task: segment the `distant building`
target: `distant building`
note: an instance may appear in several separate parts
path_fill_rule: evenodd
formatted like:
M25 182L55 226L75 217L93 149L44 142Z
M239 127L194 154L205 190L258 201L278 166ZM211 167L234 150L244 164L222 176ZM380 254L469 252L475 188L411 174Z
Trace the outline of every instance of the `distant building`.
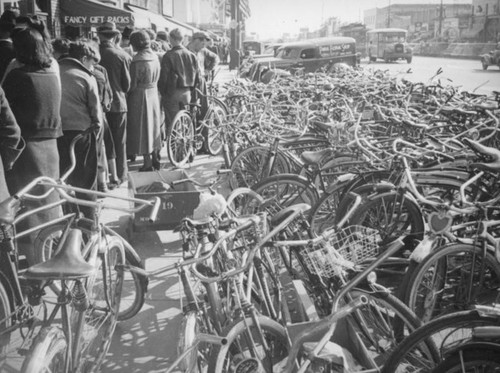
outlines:
M473 12L471 26L469 30L471 37L483 42L500 42L500 4L498 0L472 0Z
M445 0L442 6L434 4L400 4L394 3L387 7L367 9L364 13L364 22L367 28L371 29L391 27L407 29L409 32L409 37L414 39L423 38L440 38L448 40L457 40L461 38L463 31L469 28L472 12L472 0Z

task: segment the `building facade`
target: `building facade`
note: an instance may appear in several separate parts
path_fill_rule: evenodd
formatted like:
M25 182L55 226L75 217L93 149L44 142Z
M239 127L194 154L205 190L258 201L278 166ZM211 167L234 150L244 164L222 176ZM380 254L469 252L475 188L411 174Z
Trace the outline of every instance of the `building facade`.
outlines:
M473 7L471 0L469 0L465 3L454 0L446 0L439 4L394 4L381 8L375 8L369 9L364 12L364 22L368 29L385 28L389 27L398 28L408 29L410 38L417 39L429 39L434 38L438 39L455 40L462 39L470 27Z

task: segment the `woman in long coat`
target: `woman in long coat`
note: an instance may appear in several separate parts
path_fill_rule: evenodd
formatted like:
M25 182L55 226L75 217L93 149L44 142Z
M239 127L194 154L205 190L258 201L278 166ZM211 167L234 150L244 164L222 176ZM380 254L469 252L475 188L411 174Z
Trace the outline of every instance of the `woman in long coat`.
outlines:
M52 57L52 48L50 42L50 37L42 21L28 19L28 24L21 28L14 29L12 36L16 59L7 73L2 84L7 100L21 130L21 134L26 143L26 147L10 171L6 171L6 179L10 193L14 194L35 178L39 176L46 176L59 179L59 156L56 139L62 135L61 118L60 120L61 86L57 63ZM33 227L58 217L61 213L60 207L33 215L17 226L18 231ZM26 255L29 263L34 264L34 252L33 244L36 232L32 236L23 238L18 241L18 246L21 252ZM31 201L25 203L25 209L32 209L58 200L57 192L53 192L50 197L42 201ZM40 186L33 194L43 194L47 187Z
M128 154L142 154L144 158L144 164L140 171L150 171L160 168L160 163L159 154L161 147L160 116L160 109L157 85L160 73L160 65L158 57L151 49L151 42L148 33L143 30L139 30L132 33L130 37L130 42L136 53L133 58L130 68L131 82L131 88L128 94L127 103L128 106L127 149Z

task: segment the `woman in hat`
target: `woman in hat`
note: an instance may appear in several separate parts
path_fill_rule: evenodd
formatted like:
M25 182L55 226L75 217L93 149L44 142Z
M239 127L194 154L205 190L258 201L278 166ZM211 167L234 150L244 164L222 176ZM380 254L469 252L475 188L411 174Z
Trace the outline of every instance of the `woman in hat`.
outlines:
M130 42L136 53L133 58L130 68L131 82L131 87L127 99L127 105L129 109L127 121L128 125L127 130L127 150L129 154L142 154L144 163L140 171L150 171L160 168L160 160L159 155L161 147L160 116L160 112L159 99L157 85L160 73L160 63L158 57L151 49L151 41L148 34L144 29L131 33Z
M14 194L35 178L41 175L59 179L59 156L56 139L62 135L60 114L61 96L61 89L58 71L52 66L57 64L51 55L52 51L51 42L43 22L30 19L24 27L15 28L12 33L13 46L16 53L16 59L11 63L4 79L3 86L7 100L21 130L21 134L26 143L26 147L11 170L6 173L6 178L10 193ZM26 220L24 225L17 228L22 229L38 225L42 222L46 222L58 217L60 213L60 209L53 209L34 215ZM35 236L19 240L19 247L27 256L29 263L34 263L33 243ZM32 209L58 200L57 193L53 192L50 197L42 201L36 201L26 202L28 208ZM40 186L40 194L47 189Z

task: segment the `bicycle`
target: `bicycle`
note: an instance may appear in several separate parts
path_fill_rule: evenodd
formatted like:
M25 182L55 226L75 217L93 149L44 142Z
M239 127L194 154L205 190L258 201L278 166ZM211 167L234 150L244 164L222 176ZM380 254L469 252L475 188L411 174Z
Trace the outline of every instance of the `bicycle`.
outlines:
M54 308L40 325L32 319L30 328L42 326L31 346L23 365L23 372L37 372L53 366L68 373L77 369L88 370L98 369L107 351L117 320L123 280L123 272L126 268L125 251L121 240L101 235L99 230L85 245L82 238L82 232L72 228L71 222L77 217L73 212L57 220L68 219L68 223L61 236L54 256L45 262L33 265L23 273L23 277L35 285L33 290L27 294L26 301L16 271L5 275L11 277L6 285L6 293L17 296L17 307L29 307L29 302L51 304L50 300L43 296L46 289L50 286L57 298ZM52 188L61 196L61 201L42 207L38 211L66 203L97 207L99 215L101 209L109 207L104 201L95 203L71 197L66 191L86 193L99 193L64 185L48 177L39 177L6 201L4 206L11 207L23 199L32 198L40 199L42 196L32 196L28 194L35 186L42 185ZM12 224L30 215L32 211L11 220L2 219L3 224ZM62 327L55 326L54 319L61 310ZM133 211L153 205L150 201L136 200L143 205ZM153 219L159 207L157 199L151 218ZM26 234L41 227L36 227L21 233ZM6 329L1 333L11 333L14 329ZM10 252L5 252L11 265ZM46 222L43 226L47 226L54 222ZM54 282L59 283L57 287L52 286ZM3 299L7 305L10 299ZM33 338L34 329L29 332ZM13 216L11 210L7 217ZM7 315L8 320L14 313ZM21 320L25 324L30 320ZM73 304L72 312L68 309Z
M74 282L72 277L78 277L78 268L82 269L82 278L95 272L88 273L89 266L83 262L82 255L85 255L85 259L94 263L106 263L107 258L100 258L107 253L106 248L110 247L110 252L116 252L118 263L115 271L107 267L108 273L113 272L121 290L125 271L136 269L126 263L126 255L122 239L104 234L98 219L100 212L103 208L114 208L134 212L154 204L150 201L134 200L140 205L136 208L128 209L116 206L110 206L103 201L99 202L84 201L70 196L65 191L87 193L102 197L106 194L68 186L63 183L74 167L74 162L72 166L58 181L44 177L37 178L16 194L0 203L1 218L0 223L2 235L0 243L1 248L0 281L1 326L0 335L3 363L13 333L18 333L21 338L20 346L16 350L23 354L38 343L37 330L42 326L50 324L55 315L48 316L48 307L52 302L44 295L48 292L62 297L61 292L67 295L70 290L68 280ZM58 267L63 278L57 278L57 274L49 273L44 281L19 275L28 273L20 262L14 240L37 231L49 228L64 222L64 228L59 228L57 239L51 240L55 245L50 254L76 263L75 273L71 272L72 268ZM79 229L75 229L73 224L78 218L76 212L69 212L59 218L17 233L13 228L20 221L37 212L58 207L66 203L96 207L96 222L91 239L85 245L81 237L83 233ZM56 192L61 196L60 200L31 211L15 216L22 200L31 199L43 200L52 192ZM108 307L109 328L105 335L114 328L115 319L119 315L119 297L113 297L113 304ZM134 282L138 284L133 303L143 305L145 289L139 276ZM29 193L40 184L48 187L48 191L42 195L33 195ZM100 348L101 353L96 358L96 364L100 364L107 347L104 343ZM96 290L103 286L103 277L96 282L93 275ZM81 280L76 288L81 295L84 288ZM50 333L50 338L60 338L60 333ZM56 286L56 278L62 280L62 285ZM155 208L157 212L159 205Z
M213 155L219 154L222 149L223 143L220 137L217 129L223 121L227 113L227 109L222 101L212 96L207 96L208 104L208 109L203 118L200 118L202 105L198 102L192 103L185 105L180 105L180 110L173 119L166 140L167 154L171 163L178 168L183 167L186 163L191 162L198 151L204 147L206 151ZM198 89L199 94L204 95Z

